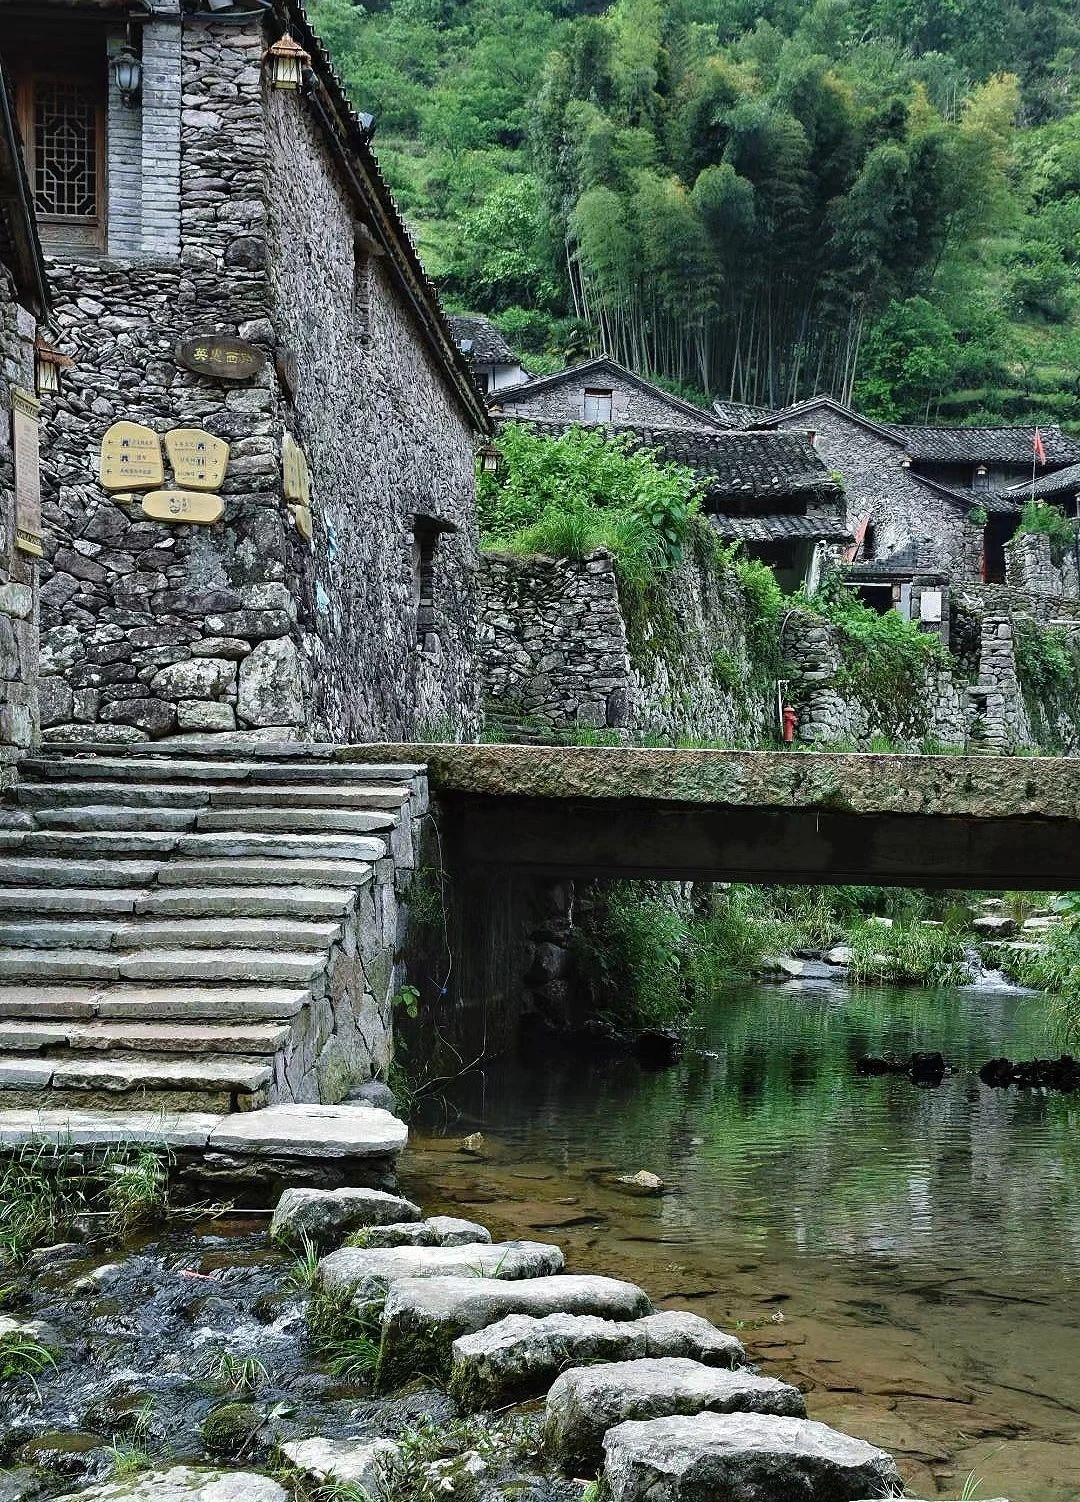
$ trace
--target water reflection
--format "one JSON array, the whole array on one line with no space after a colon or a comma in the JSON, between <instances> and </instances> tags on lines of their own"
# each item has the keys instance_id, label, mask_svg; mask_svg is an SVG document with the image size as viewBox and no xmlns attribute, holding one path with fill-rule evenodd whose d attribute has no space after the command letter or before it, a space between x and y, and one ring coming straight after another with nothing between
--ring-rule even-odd
<instances>
[{"instance_id":1,"label":"water reflection","mask_svg":"<svg viewBox=\"0 0 1080 1502\"><path fill-rule=\"evenodd\" d=\"M892 1445L923 1496L947 1491L962 1465L976 1464L1003 1493L1014 1468L1026 1479L1012 1486L1013 1502L1059 1502L1079 1496L1080 1320L1080 1102L1074 1097L989 1090L974 1075L995 1054L1029 1057L1051 1050L1040 1000L1011 993L807 990L747 983L717 995L680 1067L651 1075L630 1060L506 1059L455 1088L408 1163L427 1197L476 1206L499 1231L557 1236L578 1264L637 1277L655 1296L685 1302L721 1321L744 1320L749 1344L767 1369L796 1376L811 1393L811 1412ZM938 1048L958 1070L937 1090L917 1090L905 1077L859 1078L853 1064L861 1054ZM608 1175L643 1168L659 1173L671 1187L662 1200L636 1201L611 1190ZM488 1136L490 1156L478 1164L447 1148L475 1129Z\"/></svg>"}]
</instances>

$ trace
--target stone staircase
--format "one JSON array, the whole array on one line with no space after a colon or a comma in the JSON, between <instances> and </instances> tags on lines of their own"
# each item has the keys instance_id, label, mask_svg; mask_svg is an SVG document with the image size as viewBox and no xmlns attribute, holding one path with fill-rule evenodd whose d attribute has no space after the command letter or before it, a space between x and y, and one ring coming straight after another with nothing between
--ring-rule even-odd
<instances>
[{"instance_id":1,"label":"stone staircase","mask_svg":"<svg viewBox=\"0 0 1080 1502\"><path fill-rule=\"evenodd\" d=\"M388 1063L397 929L397 888L414 863L414 845L427 797L423 767L342 763L304 747L288 755L94 754L58 754L27 759L0 815L0 1109L229 1113L289 1102L333 1102Z\"/></svg>"}]
</instances>

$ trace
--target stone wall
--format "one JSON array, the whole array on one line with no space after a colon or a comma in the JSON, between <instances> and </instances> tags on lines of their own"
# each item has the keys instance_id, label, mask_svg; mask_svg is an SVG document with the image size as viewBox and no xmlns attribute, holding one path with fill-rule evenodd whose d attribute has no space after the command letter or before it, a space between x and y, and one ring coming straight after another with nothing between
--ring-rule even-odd
<instances>
[{"instance_id":1,"label":"stone wall","mask_svg":"<svg viewBox=\"0 0 1080 1502\"><path fill-rule=\"evenodd\" d=\"M1080 583L1076 549L1069 549L1059 562L1055 562L1050 539L1046 534L1018 533L1005 547L1006 585L1026 594L1035 594L1048 599L1076 601L1080 600Z\"/></svg>"},{"instance_id":2,"label":"stone wall","mask_svg":"<svg viewBox=\"0 0 1080 1502\"><path fill-rule=\"evenodd\" d=\"M982 529L969 523L961 506L953 503L917 479L912 471L903 467L899 447L843 415L824 408L812 414L818 453L828 469L842 474L849 526L868 514L874 527L875 557L881 559L919 541L931 545L937 566L957 580L978 580L982 540ZM779 421L780 429L805 430L808 419L797 416Z\"/></svg>"},{"instance_id":3,"label":"stone wall","mask_svg":"<svg viewBox=\"0 0 1080 1502\"><path fill-rule=\"evenodd\" d=\"M32 558L15 547L15 477L12 402L13 388L31 397L34 391L34 352L35 318L17 303L14 285L6 268L0 263L0 785L7 782L11 763L30 746L36 732L37 712L35 685L37 669L36 566Z\"/></svg>"},{"instance_id":4,"label":"stone wall","mask_svg":"<svg viewBox=\"0 0 1080 1502\"><path fill-rule=\"evenodd\" d=\"M320 733L341 739L410 738L422 727L431 738L472 738L479 726L479 691L473 662L477 553L471 432L463 413L404 309L385 258L355 249L356 208L321 150L312 120L292 94L274 92L269 101L269 169L276 188L272 201L270 259L275 334L296 359L295 403L284 420L307 449L313 472L314 551L289 543L297 562L305 637L305 672L313 686L315 723ZM415 517L455 529L435 535L433 629L418 633Z\"/></svg>"},{"instance_id":5,"label":"stone wall","mask_svg":"<svg viewBox=\"0 0 1080 1502\"><path fill-rule=\"evenodd\" d=\"M42 727L50 740L130 740L234 730L258 737L394 738L440 717L463 735L475 730L477 693L470 654L473 617L472 443L468 419L435 367L434 358L382 266L371 274L370 339L353 316L353 227L339 172L301 94L269 90L261 66L267 39L256 19L242 25L192 17L149 39L143 108L142 231L163 253L52 264L57 341L76 361L43 413L45 559L42 574ZM98 453L106 428L125 417L162 433L179 426L200 426L231 444L221 521L210 526L171 525L144 517L137 496L109 495L98 482ZM248 340L268 356L258 375L235 385L184 369L173 356L177 342L210 332ZM413 514L431 513L460 528L437 554L437 627L417 649ZM315 506L314 548L299 532L282 487L282 441L288 431L309 449ZM182 62L182 109L169 81Z\"/></svg>"},{"instance_id":6,"label":"stone wall","mask_svg":"<svg viewBox=\"0 0 1080 1502\"><path fill-rule=\"evenodd\" d=\"M755 680L747 635L747 604L732 574L713 568L704 548L665 579L662 599L644 623L629 625L620 601L612 555L600 551L581 561L484 554L480 577L480 651L488 720L559 730L614 728L638 739L687 737L749 747L769 738L774 715L769 687Z\"/></svg>"}]
</instances>

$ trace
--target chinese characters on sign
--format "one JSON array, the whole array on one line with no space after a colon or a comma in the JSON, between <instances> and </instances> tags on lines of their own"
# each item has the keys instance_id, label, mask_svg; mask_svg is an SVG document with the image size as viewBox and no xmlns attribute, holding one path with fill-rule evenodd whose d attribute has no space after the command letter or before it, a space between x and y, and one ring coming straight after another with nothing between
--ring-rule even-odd
<instances>
[{"instance_id":1,"label":"chinese characters on sign","mask_svg":"<svg viewBox=\"0 0 1080 1502\"><path fill-rule=\"evenodd\" d=\"M38 416L40 403L28 393L18 388L12 388L11 393L15 476L15 510L14 527L16 548L33 556L42 556Z\"/></svg>"},{"instance_id":2,"label":"chinese characters on sign","mask_svg":"<svg viewBox=\"0 0 1080 1502\"><path fill-rule=\"evenodd\" d=\"M143 497L141 509L146 516L156 520L175 523L209 525L219 520L223 513L224 503L222 497L207 493L206 491L178 490L156 490Z\"/></svg>"},{"instance_id":3,"label":"chinese characters on sign","mask_svg":"<svg viewBox=\"0 0 1080 1502\"><path fill-rule=\"evenodd\" d=\"M160 441L157 434L148 427L128 421L121 421L110 427L104 436L101 447L100 476L102 487L111 492L130 490L149 489L163 484L164 472Z\"/></svg>"},{"instance_id":4,"label":"chinese characters on sign","mask_svg":"<svg viewBox=\"0 0 1080 1502\"><path fill-rule=\"evenodd\" d=\"M255 346L245 341L224 335L208 335L200 338L183 341L177 344L175 352L177 362L191 371L220 379L236 381L247 380L258 374L266 363L266 355Z\"/></svg>"},{"instance_id":5,"label":"chinese characters on sign","mask_svg":"<svg viewBox=\"0 0 1080 1502\"><path fill-rule=\"evenodd\" d=\"M204 490L218 490L224 481L229 455L229 444L199 428L179 428L165 435L165 448L178 485Z\"/></svg>"}]
</instances>

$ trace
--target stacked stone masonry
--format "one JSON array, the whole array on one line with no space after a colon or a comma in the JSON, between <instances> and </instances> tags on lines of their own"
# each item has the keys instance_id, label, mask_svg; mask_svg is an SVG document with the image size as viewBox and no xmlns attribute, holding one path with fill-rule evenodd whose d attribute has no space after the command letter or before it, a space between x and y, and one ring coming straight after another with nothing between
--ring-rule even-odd
<instances>
[{"instance_id":1,"label":"stacked stone masonry","mask_svg":"<svg viewBox=\"0 0 1080 1502\"><path fill-rule=\"evenodd\" d=\"M42 729L49 741L133 741L212 732L339 739L401 738L439 722L467 737L479 727L469 633L476 545L472 514L472 420L410 311L386 258L370 258L365 316L355 306L357 206L306 95L269 88L262 60L269 39L258 19L221 25L207 15L145 26L141 142L131 139L132 117L110 107L110 164L140 203L139 225L117 197L107 257L51 263L57 342L76 362L43 410ZM179 426L199 426L231 444L221 521L212 526L170 525L144 516L137 495L109 495L98 480L102 435L121 418L143 423L162 435ZM254 379L232 384L183 368L174 355L177 342L210 333L249 340L268 357ZM418 643L414 516L451 529L436 545L434 628ZM306 450L311 472L313 539L303 537L282 489L282 442L288 433Z\"/></svg>"},{"instance_id":2,"label":"stacked stone masonry","mask_svg":"<svg viewBox=\"0 0 1080 1502\"><path fill-rule=\"evenodd\" d=\"M15 547L15 464L13 430L13 390L33 401L35 317L17 301L15 285L8 271L0 263L0 778L6 778L11 762L31 745L37 730L35 683L37 674L37 630L35 588L35 565L32 558Z\"/></svg>"}]
</instances>

